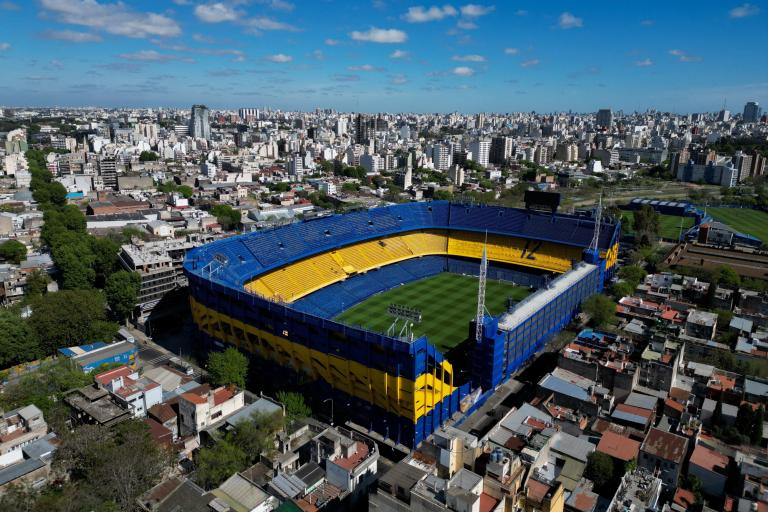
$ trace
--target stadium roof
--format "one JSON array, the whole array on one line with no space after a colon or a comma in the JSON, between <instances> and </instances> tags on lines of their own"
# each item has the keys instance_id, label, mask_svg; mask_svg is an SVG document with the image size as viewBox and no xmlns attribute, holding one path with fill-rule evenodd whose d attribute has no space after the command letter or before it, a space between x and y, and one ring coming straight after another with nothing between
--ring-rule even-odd
<instances>
[{"instance_id":1,"label":"stadium roof","mask_svg":"<svg viewBox=\"0 0 768 512\"><path fill-rule=\"evenodd\" d=\"M331 216L295 223L270 230L258 231L217 241L189 251L184 266L187 271L235 286L240 286L257 275L284 265L337 247L393 234L423 229L454 229L512 236L585 248L589 246L595 232L595 219L570 215L541 213L528 210L495 206L466 205L439 201L430 202L408 203ZM600 231L598 246L602 250L608 249L616 240L618 226L606 223Z\"/></svg>"}]
</instances>

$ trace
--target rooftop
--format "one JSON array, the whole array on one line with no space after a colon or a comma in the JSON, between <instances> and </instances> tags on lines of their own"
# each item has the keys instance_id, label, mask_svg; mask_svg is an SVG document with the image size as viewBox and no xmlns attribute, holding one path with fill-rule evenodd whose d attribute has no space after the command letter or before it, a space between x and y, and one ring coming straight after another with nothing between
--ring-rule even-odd
<instances>
[{"instance_id":1,"label":"rooftop","mask_svg":"<svg viewBox=\"0 0 768 512\"><path fill-rule=\"evenodd\" d=\"M641 446L641 450L649 454L657 457L661 459L673 462L677 464L681 464L685 458L688 441L685 437L680 436L654 428L651 428Z\"/></svg>"},{"instance_id":2,"label":"rooftop","mask_svg":"<svg viewBox=\"0 0 768 512\"><path fill-rule=\"evenodd\" d=\"M640 448L641 443L621 435L607 429L603 434L597 446L597 451L604 453L614 458L624 461L629 461L637 458Z\"/></svg>"}]
</instances>

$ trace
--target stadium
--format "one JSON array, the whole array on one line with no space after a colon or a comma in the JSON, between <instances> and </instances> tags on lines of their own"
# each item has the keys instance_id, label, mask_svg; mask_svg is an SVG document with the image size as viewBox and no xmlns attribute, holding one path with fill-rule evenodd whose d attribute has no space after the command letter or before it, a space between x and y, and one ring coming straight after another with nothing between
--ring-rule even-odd
<instances>
[{"instance_id":1,"label":"stadium","mask_svg":"<svg viewBox=\"0 0 768 512\"><path fill-rule=\"evenodd\" d=\"M352 422L393 441L413 448L448 420L479 405L497 385L504 382L572 318L585 298L600 291L614 270L618 251L620 224L550 211L435 201L394 205L321 218L219 240L188 252L184 265L189 282L192 317L203 343L232 345L311 380L319 397L332 397ZM484 308L478 308L480 282L484 291ZM475 318L482 318L479 330Z\"/></svg>"}]
</instances>

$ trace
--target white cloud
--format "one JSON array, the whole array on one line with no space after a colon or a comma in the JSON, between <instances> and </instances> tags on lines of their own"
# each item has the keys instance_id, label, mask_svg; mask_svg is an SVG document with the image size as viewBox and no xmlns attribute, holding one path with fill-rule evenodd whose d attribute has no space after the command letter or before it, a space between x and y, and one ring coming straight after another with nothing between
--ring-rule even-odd
<instances>
[{"instance_id":1,"label":"white cloud","mask_svg":"<svg viewBox=\"0 0 768 512\"><path fill-rule=\"evenodd\" d=\"M364 64L362 65L352 66L348 66L347 70L352 71L362 71L366 72L381 71L381 68L376 67L370 64Z\"/></svg>"},{"instance_id":2,"label":"white cloud","mask_svg":"<svg viewBox=\"0 0 768 512\"><path fill-rule=\"evenodd\" d=\"M520 49L516 48L509 47L504 49L504 53L507 55L515 55L519 54L519 50Z\"/></svg>"},{"instance_id":3,"label":"white cloud","mask_svg":"<svg viewBox=\"0 0 768 512\"><path fill-rule=\"evenodd\" d=\"M265 57L266 60L276 63L287 63L292 61L293 57L289 55L278 53L279 54L270 55Z\"/></svg>"},{"instance_id":4,"label":"white cloud","mask_svg":"<svg viewBox=\"0 0 768 512\"><path fill-rule=\"evenodd\" d=\"M0 2L0 10L13 11L20 10L20 6L10 1L2 1L4 2Z\"/></svg>"},{"instance_id":5,"label":"white cloud","mask_svg":"<svg viewBox=\"0 0 768 512\"><path fill-rule=\"evenodd\" d=\"M457 67L453 68L451 72L455 75L469 77L467 76L471 76L475 74L475 70L473 68L464 66L459 66L461 67Z\"/></svg>"},{"instance_id":6,"label":"white cloud","mask_svg":"<svg viewBox=\"0 0 768 512\"><path fill-rule=\"evenodd\" d=\"M495 6L486 6L475 4L468 4L461 7L461 12L462 16L469 17L478 17L486 15L495 10Z\"/></svg>"},{"instance_id":7,"label":"white cloud","mask_svg":"<svg viewBox=\"0 0 768 512\"><path fill-rule=\"evenodd\" d=\"M446 5L442 7L434 6L427 8L420 6L411 6L403 17L404 20L410 23L420 23L441 20L447 17L452 17L458 14L457 10L452 5Z\"/></svg>"},{"instance_id":8,"label":"white cloud","mask_svg":"<svg viewBox=\"0 0 768 512\"><path fill-rule=\"evenodd\" d=\"M272 0L267 3L272 9L285 11L290 12L294 10L295 6L293 3L287 1L281 0Z\"/></svg>"},{"instance_id":9,"label":"white cloud","mask_svg":"<svg viewBox=\"0 0 768 512\"><path fill-rule=\"evenodd\" d=\"M462 56L458 55L454 55L452 58L453 61L468 62L485 62L485 57L480 55L476 55L466 55Z\"/></svg>"},{"instance_id":10,"label":"white cloud","mask_svg":"<svg viewBox=\"0 0 768 512\"><path fill-rule=\"evenodd\" d=\"M195 16L200 20L207 23L219 23L227 21L234 21L238 19L239 13L231 6L218 1L217 3L197 5L194 10Z\"/></svg>"},{"instance_id":11,"label":"white cloud","mask_svg":"<svg viewBox=\"0 0 768 512\"><path fill-rule=\"evenodd\" d=\"M192 39L197 42L206 43L211 44L215 42L214 38L207 36L203 34L195 33L197 34L193 34Z\"/></svg>"},{"instance_id":12,"label":"white cloud","mask_svg":"<svg viewBox=\"0 0 768 512\"><path fill-rule=\"evenodd\" d=\"M169 37L181 35L181 29L175 20L165 15L149 12L134 11L122 2L109 4L100 3L96 0L41 0L40 3L43 10L52 15L61 23L85 26L106 32L111 34L135 38L144 38L152 36Z\"/></svg>"},{"instance_id":13,"label":"white cloud","mask_svg":"<svg viewBox=\"0 0 768 512\"><path fill-rule=\"evenodd\" d=\"M390 58L395 59L402 59L407 58L411 55L408 51L400 50L399 49L394 51L389 55Z\"/></svg>"},{"instance_id":14,"label":"white cloud","mask_svg":"<svg viewBox=\"0 0 768 512\"><path fill-rule=\"evenodd\" d=\"M525 68L537 66L540 62L540 60L538 59L531 59L523 62L520 65Z\"/></svg>"},{"instance_id":15,"label":"white cloud","mask_svg":"<svg viewBox=\"0 0 768 512\"><path fill-rule=\"evenodd\" d=\"M673 49L669 51L670 55L677 57L680 62L698 62L702 60L701 56L691 55L686 52L682 50L677 49Z\"/></svg>"},{"instance_id":16,"label":"white cloud","mask_svg":"<svg viewBox=\"0 0 768 512\"><path fill-rule=\"evenodd\" d=\"M583 22L582 18L580 18L568 12L564 12L559 16L558 23L559 27L563 29L579 28L583 26Z\"/></svg>"},{"instance_id":17,"label":"white cloud","mask_svg":"<svg viewBox=\"0 0 768 512\"><path fill-rule=\"evenodd\" d=\"M325 56L321 49L317 49L310 53L310 57L316 60L324 60Z\"/></svg>"},{"instance_id":18,"label":"white cloud","mask_svg":"<svg viewBox=\"0 0 768 512\"><path fill-rule=\"evenodd\" d=\"M653 26L655 23L656 22L652 19L645 19L641 21L640 24L644 26Z\"/></svg>"},{"instance_id":19,"label":"white cloud","mask_svg":"<svg viewBox=\"0 0 768 512\"><path fill-rule=\"evenodd\" d=\"M135 61L162 62L177 60L182 60L178 56L170 54L163 54L153 50L143 50L138 52L128 53L124 53L117 56L123 59Z\"/></svg>"},{"instance_id":20,"label":"white cloud","mask_svg":"<svg viewBox=\"0 0 768 512\"><path fill-rule=\"evenodd\" d=\"M354 31L349 34L353 40L389 44L404 43L407 39L407 34L403 31L396 29L383 29L372 27L368 31L362 32L358 31Z\"/></svg>"},{"instance_id":21,"label":"white cloud","mask_svg":"<svg viewBox=\"0 0 768 512\"><path fill-rule=\"evenodd\" d=\"M394 85L402 85L408 82L407 78L403 75L402 74L399 74L392 76L391 81L390 83Z\"/></svg>"},{"instance_id":22,"label":"white cloud","mask_svg":"<svg viewBox=\"0 0 768 512\"><path fill-rule=\"evenodd\" d=\"M272 31L283 31L298 32L301 30L296 26L281 22L264 17L258 17L247 20L246 24L253 29Z\"/></svg>"},{"instance_id":23,"label":"white cloud","mask_svg":"<svg viewBox=\"0 0 768 512\"><path fill-rule=\"evenodd\" d=\"M741 18L748 17L756 15L760 12L760 8L758 6L748 3L743 4L728 11L731 18Z\"/></svg>"},{"instance_id":24,"label":"white cloud","mask_svg":"<svg viewBox=\"0 0 768 512\"><path fill-rule=\"evenodd\" d=\"M78 43L97 42L103 40L99 35L90 33L67 30L62 30L58 31L54 30L49 30L42 33L41 36L46 39L67 41L69 42Z\"/></svg>"},{"instance_id":25,"label":"white cloud","mask_svg":"<svg viewBox=\"0 0 768 512\"><path fill-rule=\"evenodd\" d=\"M517 16L524 16L528 15L528 11L523 9L520 9L515 12L516 17Z\"/></svg>"},{"instance_id":26,"label":"white cloud","mask_svg":"<svg viewBox=\"0 0 768 512\"><path fill-rule=\"evenodd\" d=\"M324 41L325 44L329 46L336 46L340 44L340 41L335 39L327 38Z\"/></svg>"},{"instance_id":27,"label":"white cloud","mask_svg":"<svg viewBox=\"0 0 768 512\"><path fill-rule=\"evenodd\" d=\"M457 23L457 28L464 30L473 30L478 28L477 24L471 21L465 20L459 20Z\"/></svg>"},{"instance_id":28,"label":"white cloud","mask_svg":"<svg viewBox=\"0 0 768 512\"><path fill-rule=\"evenodd\" d=\"M635 66L640 67L648 67L653 65L653 61L649 58L646 58L635 62Z\"/></svg>"},{"instance_id":29,"label":"white cloud","mask_svg":"<svg viewBox=\"0 0 768 512\"><path fill-rule=\"evenodd\" d=\"M11 48L11 44L6 42L2 42L1 44L0 42L0 51L5 51Z\"/></svg>"}]
</instances>

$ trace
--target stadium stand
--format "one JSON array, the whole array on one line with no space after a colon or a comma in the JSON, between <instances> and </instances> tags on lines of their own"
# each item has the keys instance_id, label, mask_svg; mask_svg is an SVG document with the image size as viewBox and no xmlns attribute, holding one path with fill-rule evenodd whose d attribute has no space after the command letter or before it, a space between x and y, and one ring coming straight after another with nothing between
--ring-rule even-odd
<instances>
[{"instance_id":1,"label":"stadium stand","mask_svg":"<svg viewBox=\"0 0 768 512\"><path fill-rule=\"evenodd\" d=\"M189 281L191 311L199 340L210 347L233 345L271 362L260 369L282 379L288 370L312 384L311 392L349 405L345 409L352 421L397 443L415 447L449 419L478 405L487 393L510 376L559 329L568 323L584 298L599 291L614 270L620 227L605 221L600 227L596 248L589 248L597 227L591 218L491 206L437 202L409 203L326 217L220 240L189 251L183 266ZM468 366L457 376L453 366L426 337L404 340L331 320L341 311L379 291L446 270L474 274L487 232L490 264L489 276L542 287L503 317L483 317L482 340L469 346ZM520 265L536 270L526 275ZM563 276L547 281L552 272Z\"/></svg>"}]
</instances>

